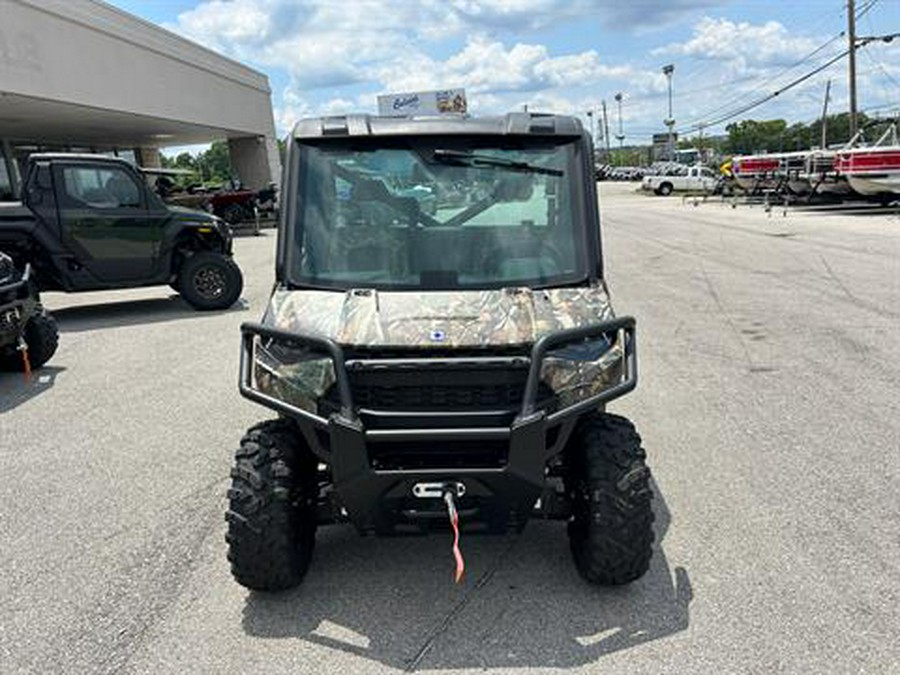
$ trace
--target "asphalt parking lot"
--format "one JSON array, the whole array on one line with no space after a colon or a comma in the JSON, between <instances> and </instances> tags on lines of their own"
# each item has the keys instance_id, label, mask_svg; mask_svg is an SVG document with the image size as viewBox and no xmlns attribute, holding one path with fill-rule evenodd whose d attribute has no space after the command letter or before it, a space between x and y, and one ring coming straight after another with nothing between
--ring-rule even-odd
<instances>
[{"instance_id":1,"label":"asphalt parking lot","mask_svg":"<svg viewBox=\"0 0 900 675\"><path fill-rule=\"evenodd\" d=\"M449 542L442 538L361 539L348 526L320 530L312 569L300 588L278 596L253 595L232 581L225 558L225 493L232 452L245 428L269 413L237 395L238 325L260 317L272 282L274 235L238 238L235 249L247 281L241 306L222 313L198 314L166 289L73 295L45 294L62 330L59 351L29 387L18 375L0 374L0 670L7 672L126 673L243 672L292 673L426 671L649 673L900 673L900 339L900 216L771 211L633 194L634 184L601 184L607 277L617 311L638 317L641 381L636 392L611 407L633 419L641 431L655 477L657 549L649 574L626 589L586 587L571 563L563 524L532 522L521 536L463 540L469 571L461 587L452 585Z\"/></svg>"}]
</instances>

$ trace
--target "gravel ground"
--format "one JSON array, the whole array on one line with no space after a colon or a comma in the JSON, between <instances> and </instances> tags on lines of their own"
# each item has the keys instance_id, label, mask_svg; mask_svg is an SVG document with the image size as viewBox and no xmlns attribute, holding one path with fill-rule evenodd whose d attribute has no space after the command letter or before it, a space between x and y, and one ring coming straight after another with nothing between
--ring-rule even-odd
<instances>
[{"instance_id":1,"label":"gravel ground","mask_svg":"<svg viewBox=\"0 0 900 675\"><path fill-rule=\"evenodd\" d=\"M638 317L642 377L637 392L611 406L637 423L655 476L658 545L649 574L630 587L610 590L584 586L572 568L563 524L535 522L520 536L463 540L469 571L461 588L450 584L449 543L443 538L361 539L347 526L320 530L313 568L300 589L277 596L252 595L231 580L225 559L223 510L231 454L244 428L269 414L237 395L238 325L260 317L272 280L274 235L240 238L235 247L247 281L242 306L222 313L195 313L167 289L44 297L61 324L60 350L30 387L14 374L0 375L0 671L12 672L135 673L477 671L577 671L603 673L900 673L900 498L898 492L900 425L900 217L879 213L792 212L637 195L633 185L601 184L606 268L617 311Z\"/></svg>"}]
</instances>

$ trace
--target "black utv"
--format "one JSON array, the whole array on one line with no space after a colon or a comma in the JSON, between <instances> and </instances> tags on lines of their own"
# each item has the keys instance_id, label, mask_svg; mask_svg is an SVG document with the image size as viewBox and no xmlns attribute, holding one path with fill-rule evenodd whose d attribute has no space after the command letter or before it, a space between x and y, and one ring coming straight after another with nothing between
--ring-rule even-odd
<instances>
[{"instance_id":1,"label":"black utv","mask_svg":"<svg viewBox=\"0 0 900 675\"><path fill-rule=\"evenodd\" d=\"M15 370L28 372L45 364L56 351L58 343L58 333L55 321L41 304L31 276L31 267L27 263L19 269L12 258L0 251L0 370Z\"/></svg>"},{"instance_id":2,"label":"black utv","mask_svg":"<svg viewBox=\"0 0 900 675\"><path fill-rule=\"evenodd\" d=\"M308 568L318 525L350 521L362 533L389 534L436 529L497 532L520 531L531 516L565 520L577 570L591 583L622 584L638 579L648 569L653 541L650 476L639 436L628 419L605 411L606 403L634 389L637 379L635 320L614 315L603 273L598 205L589 138L576 118L522 113L492 118L387 118L356 116L303 120L294 129L287 151L274 292L261 322L242 325L241 394L279 413L279 418L250 428L237 450L226 518L229 561L236 581L252 589L277 590L297 585ZM463 567L457 556L457 581Z\"/></svg>"},{"instance_id":3,"label":"black utv","mask_svg":"<svg viewBox=\"0 0 900 675\"><path fill-rule=\"evenodd\" d=\"M227 224L211 214L168 206L152 191L136 168L122 159L93 155L61 154L37 154L30 157L24 181L21 203L0 203L0 250L31 265L34 283L41 290L76 292L163 285L170 285L198 310L226 309L239 298L243 284L241 271L232 258L232 234Z\"/></svg>"}]
</instances>

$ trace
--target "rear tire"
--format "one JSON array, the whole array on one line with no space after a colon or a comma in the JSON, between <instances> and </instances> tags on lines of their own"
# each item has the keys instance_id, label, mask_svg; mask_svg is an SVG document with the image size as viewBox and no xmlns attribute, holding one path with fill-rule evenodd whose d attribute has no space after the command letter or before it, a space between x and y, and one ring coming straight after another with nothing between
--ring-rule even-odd
<instances>
[{"instance_id":1,"label":"rear tire","mask_svg":"<svg viewBox=\"0 0 900 675\"><path fill-rule=\"evenodd\" d=\"M671 194L673 190L672 184L668 183L662 183L659 187L657 193L662 196L667 196Z\"/></svg>"},{"instance_id":2,"label":"rear tire","mask_svg":"<svg viewBox=\"0 0 900 675\"><path fill-rule=\"evenodd\" d=\"M571 551L578 571L589 582L602 585L622 585L638 579L649 569L654 536L652 525L654 517L651 506L650 472L645 463L645 455L640 438L631 422L617 415L596 412L583 421L569 449L570 472L567 481L567 491L572 502L573 517L568 526Z\"/></svg>"},{"instance_id":3,"label":"rear tire","mask_svg":"<svg viewBox=\"0 0 900 675\"><path fill-rule=\"evenodd\" d=\"M229 508L226 514L228 554L233 576L242 585L250 589L262 591L278 591L291 588L301 583L310 563L315 542L317 489L317 460L304 443L295 424L289 420L279 419L261 423L251 428L243 438L231 473L232 485L228 492Z\"/></svg>"},{"instance_id":4,"label":"rear tire","mask_svg":"<svg viewBox=\"0 0 900 675\"><path fill-rule=\"evenodd\" d=\"M177 281L178 291L187 302L198 310L210 310L225 309L233 305L239 299L243 286L243 280L241 270L231 257L209 251L202 251L193 255L185 261L181 268Z\"/></svg>"},{"instance_id":5,"label":"rear tire","mask_svg":"<svg viewBox=\"0 0 900 675\"><path fill-rule=\"evenodd\" d=\"M44 308L40 308L27 322L24 329L23 336L28 346L28 355L30 367L36 369L41 367L53 356L58 346L58 329L55 319ZM20 352L13 347L14 351L0 355L0 370L24 371L24 364Z\"/></svg>"},{"instance_id":6,"label":"rear tire","mask_svg":"<svg viewBox=\"0 0 900 675\"><path fill-rule=\"evenodd\" d=\"M239 224L245 220L245 210L241 205L234 203L236 204L228 204L222 209L221 216L227 223L234 226Z\"/></svg>"}]
</instances>

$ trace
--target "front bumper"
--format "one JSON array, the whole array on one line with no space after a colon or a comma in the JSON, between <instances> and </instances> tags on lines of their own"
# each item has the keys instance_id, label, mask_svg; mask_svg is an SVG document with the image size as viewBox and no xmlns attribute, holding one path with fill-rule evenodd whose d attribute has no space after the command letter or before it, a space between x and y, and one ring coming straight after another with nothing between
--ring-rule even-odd
<instances>
[{"instance_id":1,"label":"front bumper","mask_svg":"<svg viewBox=\"0 0 900 675\"><path fill-rule=\"evenodd\" d=\"M466 492L460 503L460 513L464 520L474 519L500 529L523 526L539 497L546 507L547 461L562 450L579 416L633 390L637 383L637 356L634 318L623 317L592 325L546 334L534 343L528 356L504 357L409 358L363 362L345 359L345 350L333 340L316 336L296 334L253 323L243 323L239 383L241 395L296 420L308 444L322 461L328 464L340 507L361 531L390 531L399 523L425 520L442 516L440 505L413 497L413 486L421 482L463 482ZM355 403L348 368L360 367L406 369L427 378L429 368L466 368L495 366L506 359L528 369L521 401L509 417L495 411L387 411L361 407ZM259 387L255 375L256 349L262 340L314 352L330 358L338 401L337 410L326 416L280 399ZM574 403L553 409L539 406L542 367L550 352L604 338L611 344L623 345L619 378L609 386ZM435 462L411 466L381 460L395 450L412 447L434 451ZM468 461L467 450L478 449L477 461Z\"/></svg>"}]
</instances>

